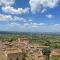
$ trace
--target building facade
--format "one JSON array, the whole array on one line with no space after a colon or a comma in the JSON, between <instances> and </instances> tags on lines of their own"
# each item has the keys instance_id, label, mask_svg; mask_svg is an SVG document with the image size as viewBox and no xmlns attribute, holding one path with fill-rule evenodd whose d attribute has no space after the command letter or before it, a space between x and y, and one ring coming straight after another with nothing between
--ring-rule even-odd
<instances>
[{"instance_id":1,"label":"building facade","mask_svg":"<svg viewBox=\"0 0 60 60\"><path fill-rule=\"evenodd\" d=\"M5 54L6 60L22 60L23 55L22 57L22 51L20 49L16 48L7 48L5 52Z\"/></svg>"}]
</instances>

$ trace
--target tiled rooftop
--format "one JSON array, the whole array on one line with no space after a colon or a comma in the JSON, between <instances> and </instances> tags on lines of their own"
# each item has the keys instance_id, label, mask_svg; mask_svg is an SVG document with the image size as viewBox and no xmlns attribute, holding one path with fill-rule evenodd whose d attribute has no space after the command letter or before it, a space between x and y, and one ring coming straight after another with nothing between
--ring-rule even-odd
<instances>
[{"instance_id":1,"label":"tiled rooftop","mask_svg":"<svg viewBox=\"0 0 60 60\"><path fill-rule=\"evenodd\" d=\"M22 50L18 48L6 48L5 53L8 54L14 53L18 53L22 52Z\"/></svg>"}]
</instances>

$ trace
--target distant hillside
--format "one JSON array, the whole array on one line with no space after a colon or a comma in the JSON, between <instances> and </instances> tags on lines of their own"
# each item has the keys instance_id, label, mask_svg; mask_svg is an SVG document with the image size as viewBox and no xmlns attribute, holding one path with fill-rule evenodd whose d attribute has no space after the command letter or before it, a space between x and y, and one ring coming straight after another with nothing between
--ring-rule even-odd
<instances>
[{"instance_id":1,"label":"distant hillside","mask_svg":"<svg viewBox=\"0 0 60 60\"><path fill-rule=\"evenodd\" d=\"M7 31L0 31L0 34L16 34L27 35L60 35L60 32L19 32Z\"/></svg>"}]
</instances>

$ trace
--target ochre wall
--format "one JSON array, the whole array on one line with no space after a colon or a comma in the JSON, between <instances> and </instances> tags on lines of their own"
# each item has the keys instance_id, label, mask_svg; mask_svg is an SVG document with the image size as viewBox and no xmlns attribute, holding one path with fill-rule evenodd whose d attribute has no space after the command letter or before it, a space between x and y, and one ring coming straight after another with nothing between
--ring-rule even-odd
<instances>
[{"instance_id":1,"label":"ochre wall","mask_svg":"<svg viewBox=\"0 0 60 60\"><path fill-rule=\"evenodd\" d=\"M12 54L8 54L7 56L7 60L11 60L9 59L13 60L17 60L18 57L18 60L22 60L22 54L20 53L14 53Z\"/></svg>"}]
</instances>

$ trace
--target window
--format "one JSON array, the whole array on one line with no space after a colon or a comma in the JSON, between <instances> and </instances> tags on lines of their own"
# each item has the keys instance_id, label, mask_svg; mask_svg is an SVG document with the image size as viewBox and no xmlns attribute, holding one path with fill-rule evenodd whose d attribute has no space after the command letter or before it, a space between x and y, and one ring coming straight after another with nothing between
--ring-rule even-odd
<instances>
[{"instance_id":1,"label":"window","mask_svg":"<svg viewBox=\"0 0 60 60\"><path fill-rule=\"evenodd\" d=\"M20 60L18 58L15 60Z\"/></svg>"},{"instance_id":2,"label":"window","mask_svg":"<svg viewBox=\"0 0 60 60\"><path fill-rule=\"evenodd\" d=\"M12 60L11 58L10 60Z\"/></svg>"}]
</instances>

